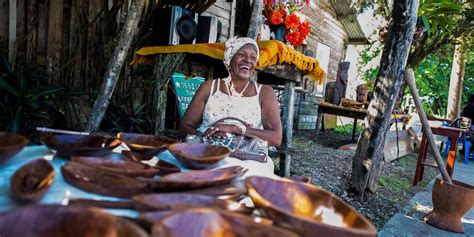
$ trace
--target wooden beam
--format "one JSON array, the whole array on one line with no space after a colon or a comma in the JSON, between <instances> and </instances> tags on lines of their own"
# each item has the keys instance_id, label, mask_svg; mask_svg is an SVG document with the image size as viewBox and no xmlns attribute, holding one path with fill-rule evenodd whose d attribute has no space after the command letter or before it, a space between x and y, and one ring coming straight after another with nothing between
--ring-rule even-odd
<instances>
[{"instance_id":1,"label":"wooden beam","mask_svg":"<svg viewBox=\"0 0 474 237\"><path fill-rule=\"evenodd\" d=\"M352 185L360 200L367 201L376 191L378 186L377 182L384 161L383 152L386 134L390 124L391 115L402 83L404 79L404 73L416 25L418 4L418 0L395 0L393 4L392 20L389 25L388 35L381 58L380 67L377 77L377 82L374 88L373 94L373 98L370 103L367 112L367 116L364 121L365 127L361 133L360 138L355 156L353 160L352 177Z\"/></svg>"},{"instance_id":2,"label":"wooden beam","mask_svg":"<svg viewBox=\"0 0 474 237\"><path fill-rule=\"evenodd\" d=\"M466 62L466 53L465 46L461 45L464 43L461 39L461 44L455 45L454 55L451 72L450 79L449 91L448 96L447 111L446 109L448 119L454 119L460 115L461 101L462 99L463 81L464 74Z\"/></svg>"},{"instance_id":3,"label":"wooden beam","mask_svg":"<svg viewBox=\"0 0 474 237\"><path fill-rule=\"evenodd\" d=\"M36 0L30 0L28 1L27 10L27 26L26 24L27 30L27 51L26 56L27 62L31 65L35 65L36 63L36 59L37 37L38 15L38 5Z\"/></svg>"},{"instance_id":4,"label":"wooden beam","mask_svg":"<svg viewBox=\"0 0 474 237\"><path fill-rule=\"evenodd\" d=\"M138 29L138 25L144 4L144 0L136 0L133 1L122 30L116 47L112 56L109 61L106 74L104 76L102 87L96 100L93 107L87 128L88 133L98 129L105 114L117 82L123 65L125 61L134 36Z\"/></svg>"},{"instance_id":5,"label":"wooden beam","mask_svg":"<svg viewBox=\"0 0 474 237\"><path fill-rule=\"evenodd\" d=\"M247 37L257 40L258 36L259 29L262 19L261 21L262 16L263 2L259 0L253 0L252 7L252 9L250 21L250 25L247 33Z\"/></svg>"}]
</instances>

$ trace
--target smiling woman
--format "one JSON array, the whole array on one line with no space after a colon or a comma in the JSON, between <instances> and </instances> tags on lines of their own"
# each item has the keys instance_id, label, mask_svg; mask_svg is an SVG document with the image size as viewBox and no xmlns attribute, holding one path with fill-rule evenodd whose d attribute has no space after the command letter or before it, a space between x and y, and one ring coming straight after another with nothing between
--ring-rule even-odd
<instances>
[{"instance_id":1,"label":"smiling woman","mask_svg":"<svg viewBox=\"0 0 474 237\"><path fill-rule=\"evenodd\" d=\"M234 136L245 136L260 141L262 154L267 155L267 144L277 146L281 144L282 131L276 95L271 87L259 84L250 80L255 71L259 56L258 46L254 40L249 38L231 38L225 43L224 63L229 73L228 78L207 81L202 84L196 93L180 124L180 133L184 135L201 135L208 138L223 139ZM230 117L236 118L245 121L245 125L233 123L225 124L214 124L218 121ZM273 172L273 164L267 165ZM271 159L266 159L267 163L271 163Z\"/></svg>"}]
</instances>

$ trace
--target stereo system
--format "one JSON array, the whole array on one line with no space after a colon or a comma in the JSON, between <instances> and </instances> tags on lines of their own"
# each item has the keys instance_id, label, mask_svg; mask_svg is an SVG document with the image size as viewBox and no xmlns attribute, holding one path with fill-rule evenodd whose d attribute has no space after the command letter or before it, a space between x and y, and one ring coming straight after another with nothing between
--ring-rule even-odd
<instances>
[{"instance_id":1,"label":"stereo system","mask_svg":"<svg viewBox=\"0 0 474 237\"><path fill-rule=\"evenodd\" d=\"M208 16L201 16L191 11L182 8L178 6L170 6L163 9L159 9L155 10L153 20L153 33L152 40L155 45L172 45L183 44L206 43L216 43L219 39L222 26L220 22L216 17Z\"/></svg>"}]
</instances>

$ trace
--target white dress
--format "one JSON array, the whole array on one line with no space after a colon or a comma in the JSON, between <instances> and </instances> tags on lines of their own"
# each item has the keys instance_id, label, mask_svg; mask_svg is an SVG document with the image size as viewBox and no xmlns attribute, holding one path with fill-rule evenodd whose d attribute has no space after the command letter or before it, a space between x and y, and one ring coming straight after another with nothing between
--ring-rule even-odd
<instances>
[{"instance_id":1,"label":"white dress","mask_svg":"<svg viewBox=\"0 0 474 237\"><path fill-rule=\"evenodd\" d=\"M207 130L210 126L220 119L228 117L234 117L242 120L246 122L248 127L258 129L263 129L260 103L259 98L260 91L262 86L257 84L256 82L250 82L255 84L256 91L256 95L248 97L232 96L230 93L226 94L220 91L220 87L221 79L217 79L212 82L210 95L206 103L203 113L202 124L198 127L198 131L203 132ZM248 169L246 176L256 175L272 177L277 177L274 173L274 164L271 158L267 158L265 163L249 160L241 160L231 157L227 157L223 162L223 166L228 166L239 165ZM268 144L264 141L265 146ZM214 94L212 92L216 90Z\"/></svg>"}]
</instances>

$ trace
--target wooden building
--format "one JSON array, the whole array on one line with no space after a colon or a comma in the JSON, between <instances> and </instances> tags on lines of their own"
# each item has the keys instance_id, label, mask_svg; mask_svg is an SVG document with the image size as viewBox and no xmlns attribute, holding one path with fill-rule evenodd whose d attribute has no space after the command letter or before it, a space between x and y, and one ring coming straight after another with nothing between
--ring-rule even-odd
<instances>
[{"instance_id":1,"label":"wooden building","mask_svg":"<svg viewBox=\"0 0 474 237\"><path fill-rule=\"evenodd\" d=\"M14 68L18 65L28 65L36 71L47 72L50 76L49 84L64 88L58 103L59 110L63 115L67 124L45 124L51 126L61 126L68 129L83 130L87 121L94 97L100 88L108 60L116 43L116 38L127 14L130 1L61 0L37 1L0 0L0 55L6 58ZM350 0L311 0L309 5L303 11L311 23L311 32L306 41L307 47L319 58L318 52L325 52L327 64L327 81L335 80L337 65L345 56L346 44L366 42L365 38L355 17L355 10L349 7ZM150 118L146 116L153 108L154 84L148 67L124 65L109 111L117 116L139 117L143 120L142 125L146 128L146 123ZM216 0L201 15L214 16L223 24L219 40L223 42L231 35L245 35L250 21L251 0ZM145 45L150 45L149 36L157 32L150 32L150 20L154 7L162 1L153 1L147 0L140 25L141 30L135 38L129 53L130 62L134 51ZM211 76L208 69L190 68L195 66L184 63L182 69L194 72L202 71L205 78ZM308 99L306 113L315 115L317 98ZM133 125L123 127L124 130L130 130ZM109 115L108 120L113 120L115 116ZM317 94L316 89L313 94Z\"/></svg>"}]
</instances>

